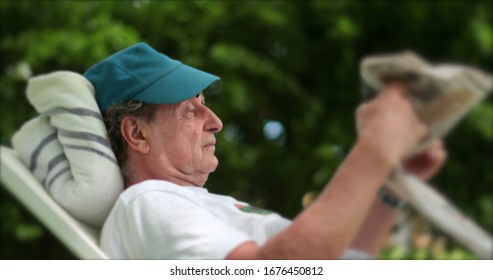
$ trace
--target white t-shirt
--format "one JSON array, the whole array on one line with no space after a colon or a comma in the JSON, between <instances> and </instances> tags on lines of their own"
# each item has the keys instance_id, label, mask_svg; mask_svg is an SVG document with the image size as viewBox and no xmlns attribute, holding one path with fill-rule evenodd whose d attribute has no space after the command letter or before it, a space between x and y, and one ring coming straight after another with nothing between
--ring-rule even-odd
<instances>
[{"instance_id":1,"label":"white t-shirt","mask_svg":"<svg viewBox=\"0 0 493 280\"><path fill-rule=\"evenodd\" d=\"M260 247L269 239L289 226L291 222L277 214L253 207L232 197L208 193L207 189L196 187L185 187L176 185L169 182L157 180L148 180L130 187L121 194L103 227L101 238L101 248L113 259L223 259L237 246L247 241L255 241Z\"/></svg>"}]
</instances>

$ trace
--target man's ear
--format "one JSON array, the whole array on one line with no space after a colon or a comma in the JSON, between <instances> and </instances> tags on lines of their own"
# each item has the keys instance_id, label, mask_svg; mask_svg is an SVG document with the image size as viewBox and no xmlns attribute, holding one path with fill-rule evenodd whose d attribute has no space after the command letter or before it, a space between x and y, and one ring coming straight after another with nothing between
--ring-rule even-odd
<instances>
[{"instance_id":1,"label":"man's ear","mask_svg":"<svg viewBox=\"0 0 493 280\"><path fill-rule=\"evenodd\" d=\"M146 123L133 117L127 116L122 119L120 126L120 132L122 136L125 140L129 148L136 151L146 154L150 151L149 138L146 127Z\"/></svg>"}]
</instances>

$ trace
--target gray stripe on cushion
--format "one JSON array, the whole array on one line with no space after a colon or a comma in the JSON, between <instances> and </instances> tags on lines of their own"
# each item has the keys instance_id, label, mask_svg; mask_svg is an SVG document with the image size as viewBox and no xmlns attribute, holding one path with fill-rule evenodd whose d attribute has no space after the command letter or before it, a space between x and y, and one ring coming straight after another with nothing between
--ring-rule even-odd
<instances>
[{"instance_id":1,"label":"gray stripe on cushion","mask_svg":"<svg viewBox=\"0 0 493 280\"><path fill-rule=\"evenodd\" d=\"M96 118L102 121L103 121L103 119L100 112L95 111L84 108L59 108L61 107L57 108L51 109L43 113L45 115L51 115L68 113L73 114L80 116L88 116Z\"/></svg>"},{"instance_id":2,"label":"gray stripe on cushion","mask_svg":"<svg viewBox=\"0 0 493 280\"><path fill-rule=\"evenodd\" d=\"M61 162L65 160L67 160L66 155L62 153L53 158L48 164L48 169L47 173L49 174L54 167Z\"/></svg>"},{"instance_id":3,"label":"gray stripe on cushion","mask_svg":"<svg viewBox=\"0 0 493 280\"><path fill-rule=\"evenodd\" d=\"M88 132L73 131L61 129L58 130L60 136L61 135L65 137L84 140L93 141L105 146L111 150L111 146L110 142L107 138Z\"/></svg>"},{"instance_id":4,"label":"gray stripe on cushion","mask_svg":"<svg viewBox=\"0 0 493 280\"><path fill-rule=\"evenodd\" d=\"M64 147L69 149L82 150L86 151L93 152L109 160L118 166L118 164L116 160L114 158L107 154L94 148L89 147L85 146L75 145L65 144Z\"/></svg>"},{"instance_id":5,"label":"gray stripe on cushion","mask_svg":"<svg viewBox=\"0 0 493 280\"><path fill-rule=\"evenodd\" d=\"M93 148L83 146L71 145L64 145L65 148L88 151L93 152L101 156L106 158L115 164L118 165L117 161L110 156L106 154L105 153ZM48 184L45 183L47 178L44 179L43 186L44 184L48 191L49 190L56 179L65 173L71 170L69 165L58 172L49 180ZM49 164L48 170L48 174L56 165L66 159L66 158L65 154L60 154L52 159Z\"/></svg>"},{"instance_id":6,"label":"gray stripe on cushion","mask_svg":"<svg viewBox=\"0 0 493 280\"><path fill-rule=\"evenodd\" d=\"M37 166L37 159L43 148L50 142L55 139L56 139L57 135L56 132L47 136L40 142L31 155L29 170L33 173Z\"/></svg>"},{"instance_id":7,"label":"gray stripe on cushion","mask_svg":"<svg viewBox=\"0 0 493 280\"><path fill-rule=\"evenodd\" d=\"M56 179L66 172L70 171L70 166L68 166L62 169L53 176L50 180L47 185L45 184L47 190L49 190Z\"/></svg>"}]
</instances>

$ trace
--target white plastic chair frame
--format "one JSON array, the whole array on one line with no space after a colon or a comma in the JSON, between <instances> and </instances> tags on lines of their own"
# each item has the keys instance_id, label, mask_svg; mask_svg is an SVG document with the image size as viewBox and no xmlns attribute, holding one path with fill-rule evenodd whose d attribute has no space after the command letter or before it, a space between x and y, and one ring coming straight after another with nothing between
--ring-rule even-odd
<instances>
[{"instance_id":1,"label":"white plastic chair frame","mask_svg":"<svg viewBox=\"0 0 493 280\"><path fill-rule=\"evenodd\" d=\"M0 179L5 187L36 217L77 257L81 259L108 259L108 256L102 251L98 245L100 231L77 220L71 216L53 200L34 176L21 161L14 150L8 147L0 146Z\"/></svg>"}]
</instances>

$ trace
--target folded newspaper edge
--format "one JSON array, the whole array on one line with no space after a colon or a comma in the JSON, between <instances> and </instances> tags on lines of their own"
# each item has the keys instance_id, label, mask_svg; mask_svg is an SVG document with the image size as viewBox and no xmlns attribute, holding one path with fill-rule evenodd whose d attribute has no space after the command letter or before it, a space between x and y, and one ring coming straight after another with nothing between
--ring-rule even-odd
<instances>
[{"instance_id":1,"label":"folded newspaper edge","mask_svg":"<svg viewBox=\"0 0 493 280\"><path fill-rule=\"evenodd\" d=\"M452 64L433 65L428 63L413 52L408 51L401 53L368 57L363 59L360 66L361 75L363 82L363 93L367 99L373 97L389 83L396 81L404 84L407 90L406 94L412 103L422 121L430 127L429 135L412 150L409 156L418 153L428 145L433 140L444 136L475 106L487 96L493 89L493 76L472 67ZM401 168L397 168L387 183L388 187L434 224L476 254L480 259L493 259L493 238L465 215L436 190L415 177L405 173Z\"/></svg>"}]
</instances>

